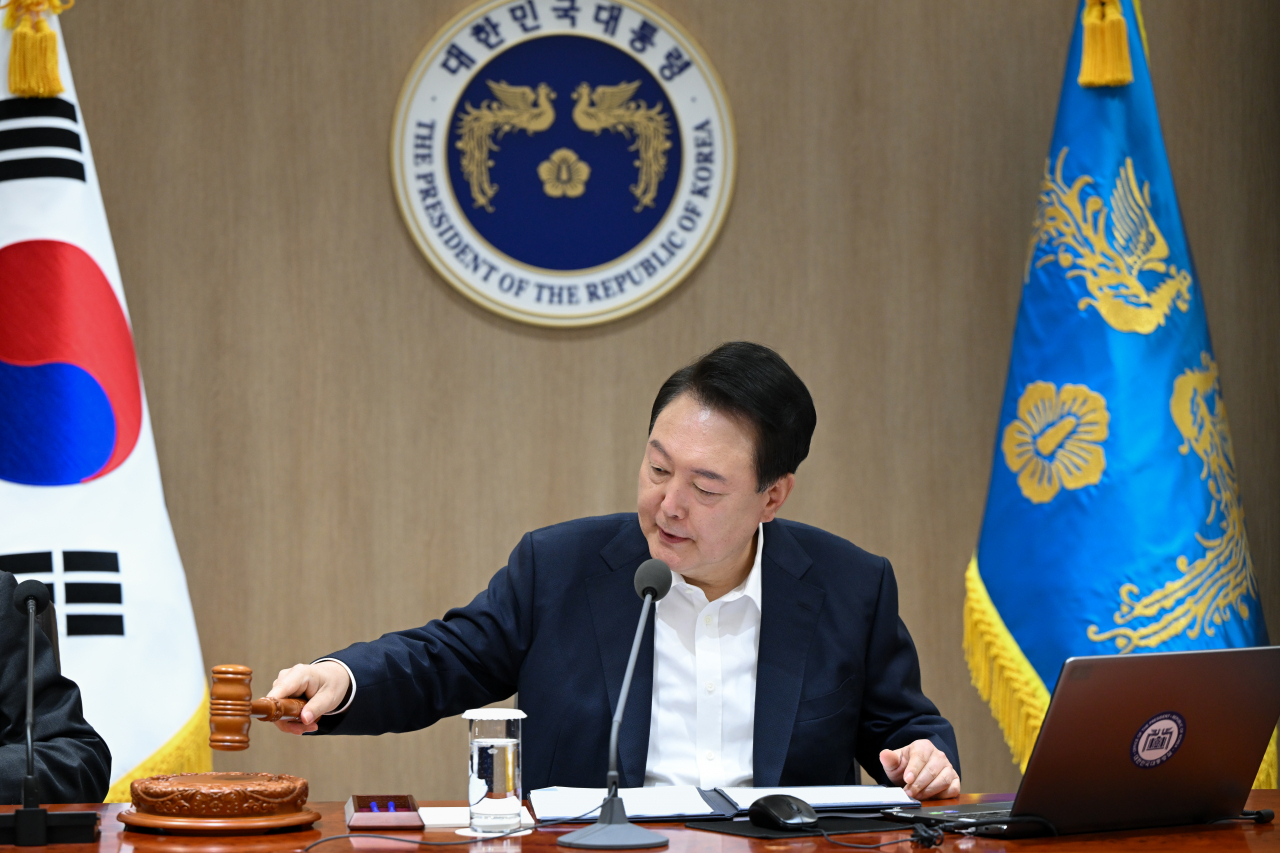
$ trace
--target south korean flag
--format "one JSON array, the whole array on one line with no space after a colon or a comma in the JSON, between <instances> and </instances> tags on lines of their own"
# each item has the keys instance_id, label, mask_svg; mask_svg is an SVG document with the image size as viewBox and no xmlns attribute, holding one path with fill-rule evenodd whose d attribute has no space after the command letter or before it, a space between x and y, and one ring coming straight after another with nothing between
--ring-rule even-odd
<instances>
[{"instance_id":1,"label":"south korean flag","mask_svg":"<svg viewBox=\"0 0 1280 853\"><path fill-rule=\"evenodd\" d=\"M55 17L45 23L56 37L61 93L51 97L15 97L5 81L0 87L0 520L0 569L48 584L56 609L62 672L81 688L85 717L105 739L112 754L112 787L107 801L128 801L131 779L155 774L209 770L208 701L200 648L186 580L170 524L120 276L86 130L60 28ZM0 78L9 66L14 30L0 30Z\"/></svg>"}]
</instances>

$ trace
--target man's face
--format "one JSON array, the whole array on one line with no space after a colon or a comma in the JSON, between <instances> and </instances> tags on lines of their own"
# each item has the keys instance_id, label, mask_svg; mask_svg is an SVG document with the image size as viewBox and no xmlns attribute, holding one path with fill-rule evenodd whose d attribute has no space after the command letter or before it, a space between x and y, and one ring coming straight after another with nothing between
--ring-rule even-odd
<instances>
[{"instance_id":1,"label":"man's face","mask_svg":"<svg viewBox=\"0 0 1280 853\"><path fill-rule=\"evenodd\" d=\"M662 560L692 583L716 586L732 581L735 586L750 565L753 537L760 522L772 520L795 479L789 474L764 493L757 492L753 436L748 427L695 401L690 395L680 395L660 413L651 432L639 472L638 515L652 557Z\"/></svg>"}]
</instances>

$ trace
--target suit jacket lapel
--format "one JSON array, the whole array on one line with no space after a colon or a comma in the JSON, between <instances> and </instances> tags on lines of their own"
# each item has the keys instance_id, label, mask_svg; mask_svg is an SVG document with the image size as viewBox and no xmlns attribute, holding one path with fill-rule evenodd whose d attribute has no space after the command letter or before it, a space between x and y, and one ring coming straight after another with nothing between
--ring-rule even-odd
<instances>
[{"instance_id":1,"label":"suit jacket lapel","mask_svg":"<svg viewBox=\"0 0 1280 853\"><path fill-rule=\"evenodd\" d=\"M807 660L809 648L826 593L800 579L813 562L784 526L776 522L765 524L765 548L762 560L762 609L757 668L753 754L753 784L758 787L778 785L788 749L804 678L804 667L796 664Z\"/></svg>"},{"instance_id":2,"label":"suit jacket lapel","mask_svg":"<svg viewBox=\"0 0 1280 853\"><path fill-rule=\"evenodd\" d=\"M634 590L634 573L639 564L649 556L648 546L635 518L600 553L611 570L586 580L587 593L608 697L610 718L615 713L633 637L642 605ZM637 787L643 785L651 717L654 635L653 612L651 608L634 671L627 704L619 734L619 770L621 787Z\"/></svg>"}]
</instances>

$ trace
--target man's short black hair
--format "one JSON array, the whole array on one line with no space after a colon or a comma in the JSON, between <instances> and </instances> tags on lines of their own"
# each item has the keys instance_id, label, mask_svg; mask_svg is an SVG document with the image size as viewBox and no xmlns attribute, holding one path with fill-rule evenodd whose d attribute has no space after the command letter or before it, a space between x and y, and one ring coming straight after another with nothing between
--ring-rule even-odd
<instances>
[{"instance_id":1,"label":"man's short black hair","mask_svg":"<svg viewBox=\"0 0 1280 853\"><path fill-rule=\"evenodd\" d=\"M748 424L755 434L755 464L758 492L763 492L788 473L793 473L807 456L816 423L816 413L809 390L786 362L774 351L760 344L738 341L723 344L673 374L660 388L651 411L650 434L660 412L680 395L688 393L698 402L717 412Z\"/></svg>"}]
</instances>

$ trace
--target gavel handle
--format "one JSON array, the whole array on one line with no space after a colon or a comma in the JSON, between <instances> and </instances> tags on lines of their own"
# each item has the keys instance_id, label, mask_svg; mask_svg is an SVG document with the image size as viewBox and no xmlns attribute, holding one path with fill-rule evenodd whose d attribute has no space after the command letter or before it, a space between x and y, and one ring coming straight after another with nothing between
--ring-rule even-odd
<instances>
[{"instance_id":1,"label":"gavel handle","mask_svg":"<svg viewBox=\"0 0 1280 853\"><path fill-rule=\"evenodd\" d=\"M277 699L266 697L251 701L251 716L256 719L271 722L282 720L287 721L298 721L302 710L306 703L303 699L293 698Z\"/></svg>"}]
</instances>

